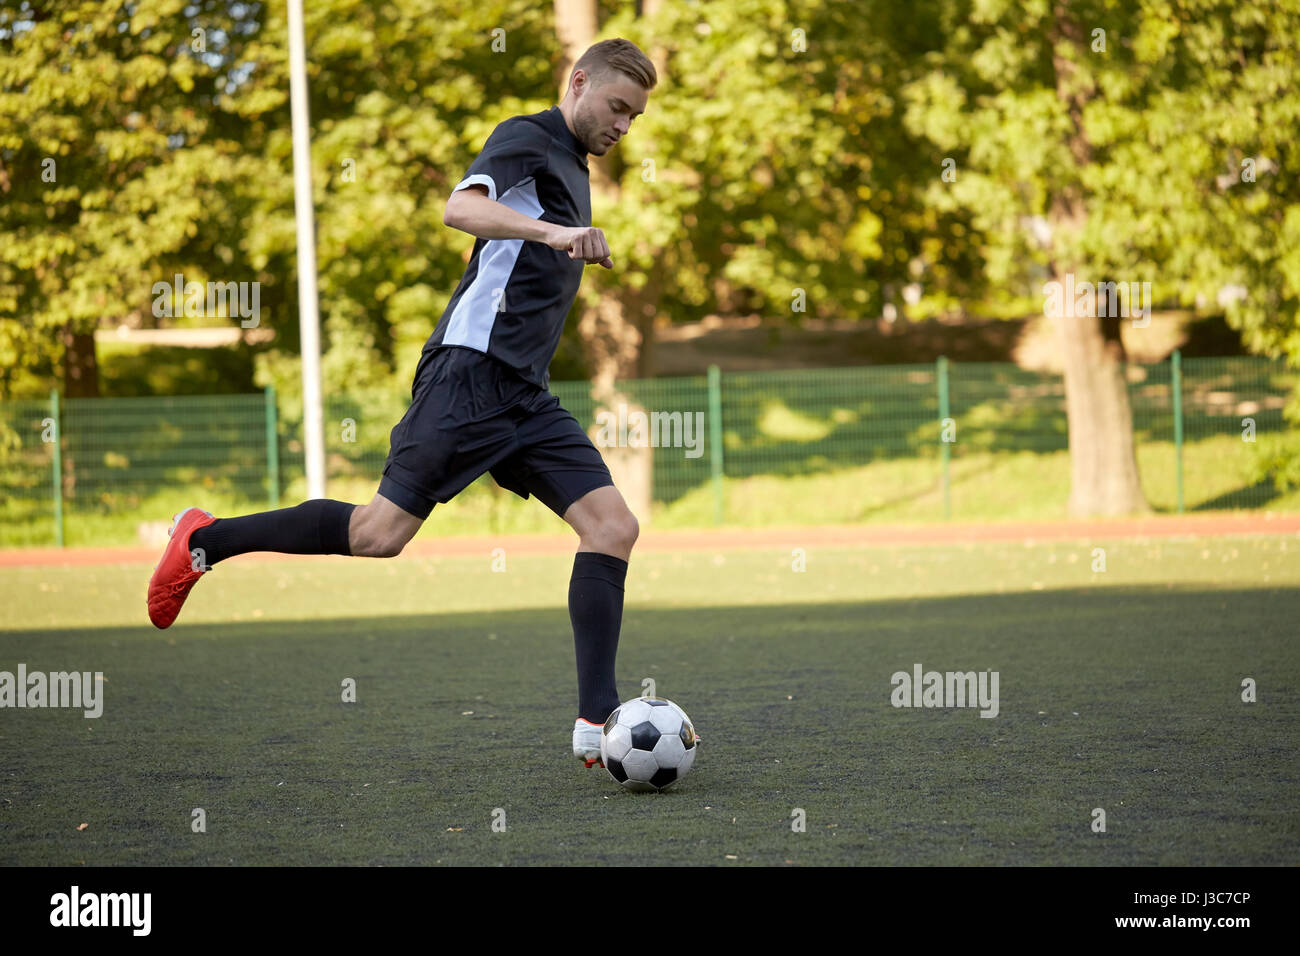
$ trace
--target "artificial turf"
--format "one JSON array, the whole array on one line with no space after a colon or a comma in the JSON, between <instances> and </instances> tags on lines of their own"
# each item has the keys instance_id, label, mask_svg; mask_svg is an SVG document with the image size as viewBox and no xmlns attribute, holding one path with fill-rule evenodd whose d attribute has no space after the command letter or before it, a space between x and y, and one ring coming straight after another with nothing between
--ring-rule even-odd
<instances>
[{"instance_id":1,"label":"artificial turf","mask_svg":"<svg viewBox=\"0 0 1300 956\"><path fill-rule=\"evenodd\" d=\"M619 663L622 696L640 695L645 677L689 712L704 739L694 770L672 790L652 796L623 792L603 770L587 771L568 753L576 693L565 593L571 557L507 555L506 571L494 571L488 541L481 559L228 561L201 582L175 627L160 633L143 616L148 566L0 568L0 670L102 671L103 716L53 709L0 709L0 863L7 865L269 865L720 864L1294 865L1300 857L1300 539L1277 537L818 549L778 549L633 555ZM999 715L982 719L977 708L894 708L891 675L923 669L999 672ZM1255 681L1257 702L1242 701L1243 679ZM355 681L356 703L342 701L346 678ZM193 829L201 807L207 832Z\"/></svg>"}]
</instances>

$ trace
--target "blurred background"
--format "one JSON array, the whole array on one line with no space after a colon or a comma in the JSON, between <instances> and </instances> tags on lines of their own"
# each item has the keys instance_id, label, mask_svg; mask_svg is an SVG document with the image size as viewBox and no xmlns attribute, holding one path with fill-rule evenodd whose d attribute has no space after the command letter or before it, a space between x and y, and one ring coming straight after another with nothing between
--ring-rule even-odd
<instances>
[{"instance_id":1,"label":"blurred background","mask_svg":"<svg viewBox=\"0 0 1300 956\"><path fill-rule=\"evenodd\" d=\"M497 122L558 103L577 55L600 38L627 37L655 60L660 80L627 139L591 166L593 224L606 231L616 268L589 269L551 370L553 392L597 437L601 414L656 417L654 435L601 444L619 485L643 523L657 528L1048 519L1237 509L1300 511L1300 189L1292 160L1300 133L1300 3L879 2L502 0L465 6L439 0L311 0L305 10L329 497L370 500L421 351L467 264L474 239L441 223L445 201ZM0 7L0 546L156 544L174 512L194 503L222 516L293 504L306 496L286 15L283 2L24 2ZM482 479L427 523L421 535L560 530L559 519ZM170 292L177 277L204 284L257 284L257 318ZM1051 290L1082 289L1060 316ZM1106 282L1144 295L1092 295ZM700 416L702 436L674 431Z\"/></svg>"}]
</instances>

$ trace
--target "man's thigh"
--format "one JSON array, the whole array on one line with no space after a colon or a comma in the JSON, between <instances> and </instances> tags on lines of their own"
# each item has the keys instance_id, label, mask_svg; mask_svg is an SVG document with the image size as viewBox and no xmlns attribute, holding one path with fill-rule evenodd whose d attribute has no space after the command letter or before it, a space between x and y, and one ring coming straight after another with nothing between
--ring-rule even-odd
<instances>
[{"instance_id":1,"label":"man's thigh","mask_svg":"<svg viewBox=\"0 0 1300 956\"><path fill-rule=\"evenodd\" d=\"M561 406L553 394L542 392L530 404L527 417L520 422L516 434L518 450L491 469L492 476L499 485L524 497L534 495L561 518L572 504L597 488L613 485L612 477L601 455L573 416Z\"/></svg>"},{"instance_id":2,"label":"man's thigh","mask_svg":"<svg viewBox=\"0 0 1300 956\"><path fill-rule=\"evenodd\" d=\"M528 387L520 380L502 373L493 359L469 349L451 348L438 350L426 363L423 359L414 385L412 405L391 432L389 453L378 493L403 510L419 518L427 518L435 504L449 500L517 449L517 403L527 397Z\"/></svg>"}]
</instances>

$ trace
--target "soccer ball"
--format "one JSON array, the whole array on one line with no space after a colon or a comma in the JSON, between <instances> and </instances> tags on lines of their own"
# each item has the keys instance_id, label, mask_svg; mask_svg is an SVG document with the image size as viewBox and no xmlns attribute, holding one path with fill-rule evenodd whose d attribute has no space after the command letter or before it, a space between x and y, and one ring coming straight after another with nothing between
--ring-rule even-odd
<instances>
[{"instance_id":1,"label":"soccer ball","mask_svg":"<svg viewBox=\"0 0 1300 956\"><path fill-rule=\"evenodd\" d=\"M697 750L697 738L690 718L674 702L658 697L641 697L623 703L606 719L601 736L601 754L605 769L625 788L641 792L662 791L684 776L694 763Z\"/></svg>"}]
</instances>

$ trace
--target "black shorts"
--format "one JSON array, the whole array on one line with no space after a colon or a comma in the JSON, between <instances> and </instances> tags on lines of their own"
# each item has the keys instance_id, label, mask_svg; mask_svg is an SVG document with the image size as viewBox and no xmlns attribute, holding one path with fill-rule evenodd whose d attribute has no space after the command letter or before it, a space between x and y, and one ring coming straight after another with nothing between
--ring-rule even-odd
<instances>
[{"instance_id":1,"label":"black shorts","mask_svg":"<svg viewBox=\"0 0 1300 956\"><path fill-rule=\"evenodd\" d=\"M451 345L423 353L412 388L412 404L390 434L390 448L378 493L417 518L427 518L436 503L446 503L486 471L498 485L528 499L530 492L561 517L572 503L596 488L613 484L608 468L581 426L552 393L526 381L507 366L479 351Z\"/></svg>"}]
</instances>

